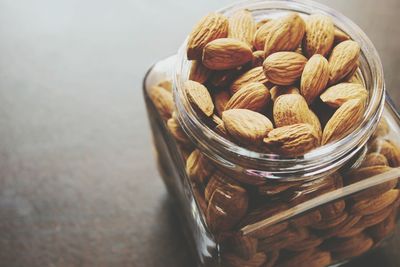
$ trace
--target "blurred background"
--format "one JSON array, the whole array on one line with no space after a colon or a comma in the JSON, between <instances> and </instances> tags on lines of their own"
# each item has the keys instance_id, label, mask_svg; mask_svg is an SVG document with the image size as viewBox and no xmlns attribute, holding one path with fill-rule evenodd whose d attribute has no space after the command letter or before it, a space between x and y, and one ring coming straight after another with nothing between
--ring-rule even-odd
<instances>
[{"instance_id":1,"label":"blurred background","mask_svg":"<svg viewBox=\"0 0 400 267\"><path fill-rule=\"evenodd\" d=\"M194 262L188 250L170 200L158 175L152 153L151 138L142 95L142 79L146 71L154 62L175 52L196 21L208 12L232 3L227 0L178 1L174 0L121 0L117 1L95 0L0 0L0 266L63 266L140 266L153 267L166 266L183 267L194 266ZM400 103L400 93L397 87L400 82L400 28L398 24L400 0L375 1L371 0L326 0L321 2L339 10L358 24L369 36L380 54L385 70L387 87L396 103ZM348 266L373 266L400 267L400 237L396 236L387 248L376 251Z\"/></svg>"}]
</instances>

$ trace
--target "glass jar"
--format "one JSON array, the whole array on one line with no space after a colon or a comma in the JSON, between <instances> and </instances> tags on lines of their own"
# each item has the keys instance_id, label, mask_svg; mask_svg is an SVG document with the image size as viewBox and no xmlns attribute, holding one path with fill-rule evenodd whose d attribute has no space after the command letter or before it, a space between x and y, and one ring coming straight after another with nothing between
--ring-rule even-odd
<instances>
[{"instance_id":1,"label":"glass jar","mask_svg":"<svg viewBox=\"0 0 400 267\"><path fill-rule=\"evenodd\" d=\"M400 133L400 118L385 91L382 67L377 52L367 37L356 25L339 13L325 6L309 1L248 1L218 11L228 17L238 9L249 9L257 21L281 15L289 11L295 11L305 16L316 12L328 14L332 17L336 26L361 45L360 64L356 74L370 93L368 104L362 122L351 134L339 141L323 146L297 158L286 158L271 154L255 152L241 147L222 137L209 127L216 122L199 117L188 101L182 85L188 78L191 64L186 57L186 41L181 47L178 54L156 63L148 72L144 80L144 94L153 136L159 170L168 189L177 201L177 213L184 223L186 235L201 266L326 266L343 263L380 245L392 234L396 227L398 207L400 203L398 176L400 178L400 150L396 138ZM172 84L161 84L163 101L169 101L170 106L155 103L151 90L163 80L173 80ZM174 95L174 114L171 109L172 91Z\"/></svg>"}]
</instances>

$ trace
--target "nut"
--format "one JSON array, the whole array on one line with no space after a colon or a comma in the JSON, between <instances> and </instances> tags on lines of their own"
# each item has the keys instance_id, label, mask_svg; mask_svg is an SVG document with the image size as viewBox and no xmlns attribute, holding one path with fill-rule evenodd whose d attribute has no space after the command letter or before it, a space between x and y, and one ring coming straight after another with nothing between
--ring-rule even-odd
<instances>
[{"instance_id":1,"label":"nut","mask_svg":"<svg viewBox=\"0 0 400 267\"><path fill-rule=\"evenodd\" d=\"M319 14L313 14L308 17L306 21L306 29L305 36L303 42L303 50L306 56L311 57L316 54L319 54L323 56L327 55L331 50L333 44L334 38L334 32L335 30L333 22L331 18L325 15Z\"/></svg>"},{"instance_id":2,"label":"nut","mask_svg":"<svg viewBox=\"0 0 400 267\"><path fill-rule=\"evenodd\" d=\"M149 97L152 101L155 107L159 113L161 117L165 120L170 119L174 110L174 105L172 93L159 86L154 86L149 89L148 93Z\"/></svg>"},{"instance_id":3,"label":"nut","mask_svg":"<svg viewBox=\"0 0 400 267\"><path fill-rule=\"evenodd\" d=\"M252 46L252 43L256 29L256 24L250 11L246 10L240 10L236 12L229 18L229 26L228 37L230 38L234 38L246 43L250 46Z\"/></svg>"},{"instance_id":4,"label":"nut","mask_svg":"<svg viewBox=\"0 0 400 267\"><path fill-rule=\"evenodd\" d=\"M187 56L189 60L200 60L203 52L203 48L210 42L216 39L221 38L227 37L228 33L228 25L229 23L227 18L220 14L214 13L210 13L199 21L190 34L188 39L187 50Z\"/></svg>"},{"instance_id":5,"label":"nut","mask_svg":"<svg viewBox=\"0 0 400 267\"><path fill-rule=\"evenodd\" d=\"M240 66L252 60L253 56L251 47L247 43L231 38L222 38L209 42L204 48L203 53L203 57L202 61L205 67L209 69L216 70L223 70L232 69Z\"/></svg>"},{"instance_id":6,"label":"nut","mask_svg":"<svg viewBox=\"0 0 400 267\"><path fill-rule=\"evenodd\" d=\"M264 73L266 78L271 82L278 85L290 85L300 78L301 76L307 60L304 56L295 52L277 52L268 56L265 60L263 64Z\"/></svg>"},{"instance_id":7,"label":"nut","mask_svg":"<svg viewBox=\"0 0 400 267\"><path fill-rule=\"evenodd\" d=\"M231 97L225 107L225 110L234 109L246 109L260 112L265 108L270 99L270 94L268 88L264 84L260 83L250 83L245 85Z\"/></svg>"},{"instance_id":8,"label":"nut","mask_svg":"<svg viewBox=\"0 0 400 267\"><path fill-rule=\"evenodd\" d=\"M189 100L194 107L196 109L200 111L205 115L209 117L213 114L214 110L214 105L210 94L205 86L197 82L188 80L184 83L184 87Z\"/></svg>"},{"instance_id":9,"label":"nut","mask_svg":"<svg viewBox=\"0 0 400 267\"><path fill-rule=\"evenodd\" d=\"M327 89L320 97L323 102L336 109L349 100L354 99L358 99L365 103L368 96L368 91L361 84L349 83L341 83Z\"/></svg>"},{"instance_id":10,"label":"nut","mask_svg":"<svg viewBox=\"0 0 400 267\"><path fill-rule=\"evenodd\" d=\"M350 72L354 71L354 68L358 63L359 56L360 52L360 48L359 44L354 41L349 40L340 43L333 49L331 54L329 58L329 62L330 78L329 83L332 84L339 82L347 76Z\"/></svg>"},{"instance_id":11,"label":"nut","mask_svg":"<svg viewBox=\"0 0 400 267\"><path fill-rule=\"evenodd\" d=\"M257 67L252 69L251 69L241 75L234 80L230 87L230 90L231 94L234 94L239 90L245 85L249 83L257 82L262 83L266 83L267 79L265 75L262 67Z\"/></svg>"}]
</instances>

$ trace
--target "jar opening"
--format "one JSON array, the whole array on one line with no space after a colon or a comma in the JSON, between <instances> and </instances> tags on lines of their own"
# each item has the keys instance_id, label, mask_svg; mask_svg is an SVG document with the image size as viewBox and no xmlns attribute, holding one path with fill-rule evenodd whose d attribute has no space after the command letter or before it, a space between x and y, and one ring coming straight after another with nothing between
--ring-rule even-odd
<instances>
[{"instance_id":1,"label":"jar opening","mask_svg":"<svg viewBox=\"0 0 400 267\"><path fill-rule=\"evenodd\" d=\"M368 104L363 116L362 122L348 135L342 139L317 148L300 157L294 158L288 158L273 154L255 152L240 146L224 138L205 125L189 103L186 95L182 89L184 81L188 79L191 64L186 57L186 48L187 38L179 50L175 73L173 77L175 103L177 107L179 121L186 132L199 149L211 159L232 169L242 168L244 172L249 172L254 175L266 178L279 179L301 179L318 176L318 174L325 174L331 170L334 171L359 151L371 135L381 117L385 100L385 87L382 66L377 51L367 36L357 25L340 13L324 5L309 0L277 1L262 1L258 0L239 3L218 11L227 16L240 9L247 9L252 12L256 20L292 11L297 12L306 16L313 13L323 13L332 17L335 26L346 33L361 46L360 63L360 69L366 88L370 93Z\"/></svg>"}]
</instances>

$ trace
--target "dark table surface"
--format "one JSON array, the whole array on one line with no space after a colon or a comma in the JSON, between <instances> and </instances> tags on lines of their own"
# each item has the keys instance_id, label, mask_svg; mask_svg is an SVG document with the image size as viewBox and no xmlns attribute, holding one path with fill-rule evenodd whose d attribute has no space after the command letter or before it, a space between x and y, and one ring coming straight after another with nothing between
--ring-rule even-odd
<instances>
[{"instance_id":1,"label":"dark table surface","mask_svg":"<svg viewBox=\"0 0 400 267\"><path fill-rule=\"evenodd\" d=\"M178 222L157 171L152 153L150 134L141 92L141 79L152 62L175 52L194 22L207 12L226 5L231 1L183 1L161 0L146 1L128 0L113 1L99 0L0 0L0 266L14 267L21 266L41 267L50 266L137 266L156 267L165 266L184 267L193 266L193 260L188 251ZM378 49L385 68L387 86L396 102L400 101L398 86L400 82L400 28L398 24L400 5L399 0L362 0L342 1L323 1L350 17L366 31ZM399 234L388 246L354 262L350 266L377 266L400 267L400 239Z\"/></svg>"}]
</instances>

